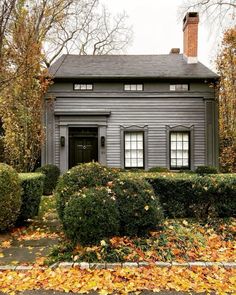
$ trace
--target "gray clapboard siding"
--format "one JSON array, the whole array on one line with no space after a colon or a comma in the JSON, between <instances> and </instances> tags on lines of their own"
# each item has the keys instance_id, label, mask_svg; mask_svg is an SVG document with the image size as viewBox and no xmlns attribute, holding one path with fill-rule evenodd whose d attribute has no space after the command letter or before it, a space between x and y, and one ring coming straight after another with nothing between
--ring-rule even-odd
<instances>
[{"instance_id":1,"label":"gray clapboard siding","mask_svg":"<svg viewBox=\"0 0 236 295\"><path fill-rule=\"evenodd\" d=\"M143 97L129 97L126 92L126 97L114 97L114 92L112 97L101 97L99 92L99 97L77 97L73 97L76 93L60 93L55 102L55 111L59 112L75 110L82 111L102 109L111 111L111 115L107 120L107 166L120 167L121 163L120 142L120 132L121 126L128 127L134 125L143 126L148 125L148 168L155 166L167 166L167 144L166 125L173 127L177 125L181 125L189 127L194 125L194 167L206 164L206 154L205 150L206 146L205 133L205 105L203 97L211 97L213 93L201 93L197 92L194 97L189 97L190 93L185 93L180 97L170 97L170 92L168 98L163 97L159 94L152 97L147 97L147 93L142 93ZM58 121L56 120L54 137L55 145L55 151L54 158L55 164L59 165L59 130ZM94 96L98 94L93 93ZM168 95L165 93L161 95Z\"/></svg>"}]
</instances>

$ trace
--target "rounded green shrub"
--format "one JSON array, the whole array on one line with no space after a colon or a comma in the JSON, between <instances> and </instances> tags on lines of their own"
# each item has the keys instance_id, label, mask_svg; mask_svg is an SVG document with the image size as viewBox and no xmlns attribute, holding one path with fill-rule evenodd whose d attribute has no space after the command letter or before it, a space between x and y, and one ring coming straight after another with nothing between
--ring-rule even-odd
<instances>
[{"instance_id":1,"label":"rounded green shrub","mask_svg":"<svg viewBox=\"0 0 236 295\"><path fill-rule=\"evenodd\" d=\"M75 243L79 243L82 245L89 245L99 243L102 239L110 237L118 234L119 226L119 213L116 204L115 196L108 187L98 187L94 188L86 188L75 194L74 197L69 200L64 212L63 224L64 230L68 238Z\"/></svg>"},{"instance_id":2,"label":"rounded green shrub","mask_svg":"<svg viewBox=\"0 0 236 295\"><path fill-rule=\"evenodd\" d=\"M163 218L163 214L162 209L157 196L155 196L154 192L151 186L147 181L140 179L127 179L123 181L119 180L114 182L112 189L116 196L120 217L120 234L128 236L141 236L145 234L150 230L155 229Z\"/></svg>"},{"instance_id":3,"label":"rounded green shrub","mask_svg":"<svg viewBox=\"0 0 236 295\"><path fill-rule=\"evenodd\" d=\"M14 226L19 214L21 205L21 189L19 177L16 171L11 167L5 164L0 163L0 206L1 210L0 219L0 231L4 231Z\"/></svg>"},{"instance_id":4,"label":"rounded green shrub","mask_svg":"<svg viewBox=\"0 0 236 295\"><path fill-rule=\"evenodd\" d=\"M60 176L60 169L55 165L51 164L47 164L37 169L36 172L39 172L45 175L44 185L43 190L43 194L46 195L51 195L57 184L59 176Z\"/></svg>"},{"instance_id":5,"label":"rounded green shrub","mask_svg":"<svg viewBox=\"0 0 236 295\"><path fill-rule=\"evenodd\" d=\"M161 172L159 173L164 172L169 172L171 171L167 168L165 167L161 167L158 166L154 167L153 167L148 170L150 172Z\"/></svg>"},{"instance_id":6,"label":"rounded green shrub","mask_svg":"<svg viewBox=\"0 0 236 295\"><path fill-rule=\"evenodd\" d=\"M21 173L19 174L22 190L22 196L21 194L22 203L19 216L17 222L20 223L26 220L38 215L39 207L41 199L43 192L43 190L45 175L41 173Z\"/></svg>"},{"instance_id":7,"label":"rounded green shrub","mask_svg":"<svg viewBox=\"0 0 236 295\"><path fill-rule=\"evenodd\" d=\"M114 169L103 166L101 164L94 162L83 164L74 167L61 176L58 182L55 192L57 203L57 207L58 215L62 221L64 213L65 206L70 199L83 188L89 188L99 186L107 185L108 182L115 180L118 176L118 170Z\"/></svg>"},{"instance_id":8,"label":"rounded green shrub","mask_svg":"<svg viewBox=\"0 0 236 295\"><path fill-rule=\"evenodd\" d=\"M196 173L200 175L211 174L217 174L218 172L217 168L212 166L198 166L195 171Z\"/></svg>"}]
</instances>

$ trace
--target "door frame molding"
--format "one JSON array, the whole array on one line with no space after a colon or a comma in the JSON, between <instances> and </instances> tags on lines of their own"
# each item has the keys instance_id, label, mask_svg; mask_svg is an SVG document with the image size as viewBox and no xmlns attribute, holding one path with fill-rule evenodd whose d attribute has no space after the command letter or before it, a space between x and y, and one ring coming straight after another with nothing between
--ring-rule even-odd
<instances>
[{"instance_id":1,"label":"door frame molding","mask_svg":"<svg viewBox=\"0 0 236 295\"><path fill-rule=\"evenodd\" d=\"M103 136L107 139L107 116L103 116L97 115L99 116L59 116L58 124L59 130L59 136L55 142L55 151L60 154L59 160L60 158L60 168L61 172L66 172L69 168L69 155L68 157L69 149L69 128L72 127L98 127L98 161L103 165L107 164L107 146L101 147L101 137ZM60 139L61 135L65 137L65 146L63 147L60 146Z\"/></svg>"}]
</instances>

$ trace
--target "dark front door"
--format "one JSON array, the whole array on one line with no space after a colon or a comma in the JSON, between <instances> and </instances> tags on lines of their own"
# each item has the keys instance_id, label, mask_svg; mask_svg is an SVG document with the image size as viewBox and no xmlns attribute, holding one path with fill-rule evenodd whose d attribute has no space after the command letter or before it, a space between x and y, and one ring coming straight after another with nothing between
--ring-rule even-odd
<instances>
[{"instance_id":1,"label":"dark front door","mask_svg":"<svg viewBox=\"0 0 236 295\"><path fill-rule=\"evenodd\" d=\"M70 168L78 164L83 163L94 161L98 161L98 139L97 135L98 133L97 128L70 128L69 131L69 168Z\"/></svg>"}]
</instances>

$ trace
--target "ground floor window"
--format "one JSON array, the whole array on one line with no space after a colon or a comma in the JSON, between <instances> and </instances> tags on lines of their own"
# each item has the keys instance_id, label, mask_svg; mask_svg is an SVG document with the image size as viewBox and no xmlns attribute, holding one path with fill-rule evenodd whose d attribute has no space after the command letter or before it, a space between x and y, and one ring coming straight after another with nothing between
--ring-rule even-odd
<instances>
[{"instance_id":1,"label":"ground floor window","mask_svg":"<svg viewBox=\"0 0 236 295\"><path fill-rule=\"evenodd\" d=\"M128 131L124 132L124 141L125 147L124 145L125 153L125 168L144 168L144 132L140 131Z\"/></svg>"},{"instance_id":2,"label":"ground floor window","mask_svg":"<svg viewBox=\"0 0 236 295\"><path fill-rule=\"evenodd\" d=\"M173 169L190 169L190 133L188 132L173 131L171 132L170 133L170 168Z\"/></svg>"}]
</instances>

